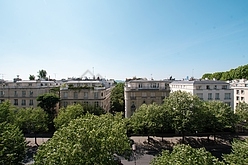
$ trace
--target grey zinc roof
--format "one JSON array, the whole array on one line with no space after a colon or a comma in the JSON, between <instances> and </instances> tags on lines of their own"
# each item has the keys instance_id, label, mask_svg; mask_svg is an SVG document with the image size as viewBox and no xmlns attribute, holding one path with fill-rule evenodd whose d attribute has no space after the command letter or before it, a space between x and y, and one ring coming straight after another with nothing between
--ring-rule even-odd
<instances>
[{"instance_id":1,"label":"grey zinc roof","mask_svg":"<svg viewBox=\"0 0 248 165\"><path fill-rule=\"evenodd\" d=\"M174 81L170 84L230 84L224 81L210 80L196 80L192 81Z\"/></svg>"}]
</instances>

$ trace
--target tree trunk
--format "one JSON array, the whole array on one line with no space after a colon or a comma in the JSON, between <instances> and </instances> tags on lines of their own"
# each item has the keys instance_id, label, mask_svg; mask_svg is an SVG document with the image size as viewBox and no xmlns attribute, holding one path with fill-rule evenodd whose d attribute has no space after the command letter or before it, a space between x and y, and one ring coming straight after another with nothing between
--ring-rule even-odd
<instances>
[{"instance_id":1,"label":"tree trunk","mask_svg":"<svg viewBox=\"0 0 248 165\"><path fill-rule=\"evenodd\" d=\"M37 142L37 138L36 133L34 133L35 139L35 143L38 147L39 145Z\"/></svg>"}]
</instances>

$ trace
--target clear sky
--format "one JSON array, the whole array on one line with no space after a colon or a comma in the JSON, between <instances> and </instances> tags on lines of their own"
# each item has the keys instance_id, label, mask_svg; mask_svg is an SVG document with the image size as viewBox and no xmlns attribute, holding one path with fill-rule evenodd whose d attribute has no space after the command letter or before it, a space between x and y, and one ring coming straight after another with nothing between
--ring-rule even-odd
<instances>
[{"instance_id":1,"label":"clear sky","mask_svg":"<svg viewBox=\"0 0 248 165\"><path fill-rule=\"evenodd\" d=\"M0 78L11 80L19 74L22 79L27 80L30 74L37 76L37 72L42 69L46 70L50 78L61 79L71 77L79 77L88 69L96 74L98 73L104 77L124 80L125 78L140 77L163 79L172 76L178 79L193 76L199 78L206 72L226 71L248 63L248 0L0 0Z\"/></svg>"}]
</instances>

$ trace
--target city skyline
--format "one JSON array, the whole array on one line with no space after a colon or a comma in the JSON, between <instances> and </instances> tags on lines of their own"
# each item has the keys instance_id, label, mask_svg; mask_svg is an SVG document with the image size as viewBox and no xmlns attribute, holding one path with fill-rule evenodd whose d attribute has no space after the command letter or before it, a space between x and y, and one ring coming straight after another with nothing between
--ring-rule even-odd
<instances>
[{"instance_id":1,"label":"city skyline","mask_svg":"<svg viewBox=\"0 0 248 165\"><path fill-rule=\"evenodd\" d=\"M159 80L171 77L181 79L192 76L199 78L205 73L211 73L219 71L228 71L239 66L247 64L248 58L248 1L244 0L210 1L157 0L157 1L142 0L133 1L129 0L83 1L69 1L63 0L57 1L43 0L31 1L33 0L15 1L1 0L0 5L0 52L1 58L0 77L10 81L18 75L24 80L28 79L30 75L38 75L38 71L44 69L51 78L61 79L71 77L80 77L87 69L109 79L124 80L135 76L139 77L152 78Z\"/></svg>"}]
</instances>

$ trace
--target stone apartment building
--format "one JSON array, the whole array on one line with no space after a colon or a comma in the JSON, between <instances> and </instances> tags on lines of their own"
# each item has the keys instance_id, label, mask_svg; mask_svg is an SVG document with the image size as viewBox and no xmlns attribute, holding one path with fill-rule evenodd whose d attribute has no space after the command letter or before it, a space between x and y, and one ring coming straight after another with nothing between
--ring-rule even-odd
<instances>
[{"instance_id":1,"label":"stone apartment building","mask_svg":"<svg viewBox=\"0 0 248 165\"><path fill-rule=\"evenodd\" d=\"M77 81L73 80L64 82L64 86L60 88L60 99L61 97L60 105L66 107L67 105L71 105L77 103L84 105L100 106L101 107L107 112L109 112L110 108L110 99L111 91L114 85L114 81L112 80L106 81L108 80L102 79L94 80L83 80Z\"/></svg>"},{"instance_id":2,"label":"stone apartment building","mask_svg":"<svg viewBox=\"0 0 248 165\"><path fill-rule=\"evenodd\" d=\"M61 100L60 103L60 107L63 106L63 107L77 103L97 106L101 106L105 110L108 112L110 108L110 98L111 90L114 85L114 81L112 80L107 81L103 79L85 80L76 81L74 80L52 81L28 80L15 79L14 81L10 81L0 80L0 103L4 101L9 100L14 105L19 108L37 107L38 103L36 100L38 96L43 94L48 93L55 87L60 87L59 96Z\"/></svg>"},{"instance_id":3,"label":"stone apartment building","mask_svg":"<svg viewBox=\"0 0 248 165\"><path fill-rule=\"evenodd\" d=\"M130 117L135 111L137 109L143 104L149 104L153 103L162 104L165 97L168 97L170 92L169 84L172 80L156 80L138 79L135 78L131 79L127 79L125 83L124 91L125 107L125 117Z\"/></svg>"},{"instance_id":4,"label":"stone apartment building","mask_svg":"<svg viewBox=\"0 0 248 165\"><path fill-rule=\"evenodd\" d=\"M16 79L13 81L9 81L1 80L0 83L0 102L2 102L8 99L11 103L19 108L36 107L37 107L38 102L36 100L37 97L45 93L49 93L51 89L60 85L58 82L50 81L31 80L23 81L20 79Z\"/></svg>"},{"instance_id":5,"label":"stone apartment building","mask_svg":"<svg viewBox=\"0 0 248 165\"><path fill-rule=\"evenodd\" d=\"M231 86L232 90L233 88L234 94L234 100L233 98L234 109L234 111L239 102L243 102L248 103L248 80L244 79L240 79L242 80L234 80L230 82Z\"/></svg>"},{"instance_id":6,"label":"stone apartment building","mask_svg":"<svg viewBox=\"0 0 248 165\"><path fill-rule=\"evenodd\" d=\"M171 92L173 92L179 90L188 92L194 95L196 95L201 99L205 101L216 100L222 101L232 107L232 109L234 108L233 99L234 98L233 91L231 88L229 83L224 81L210 80L193 80L191 81L174 81L171 83L170 84L170 88Z\"/></svg>"}]
</instances>

